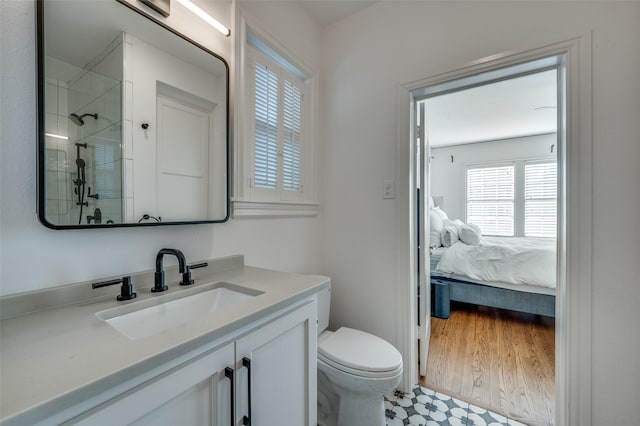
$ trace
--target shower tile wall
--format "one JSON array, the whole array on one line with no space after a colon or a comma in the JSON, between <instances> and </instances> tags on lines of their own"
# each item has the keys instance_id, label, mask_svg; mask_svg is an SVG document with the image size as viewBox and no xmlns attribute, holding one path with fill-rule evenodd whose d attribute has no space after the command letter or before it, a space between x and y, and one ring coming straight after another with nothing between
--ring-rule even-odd
<instances>
[{"instance_id":1,"label":"shower tile wall","mask_svg":"<svg viewBox=\"0 0 640 426\"><path fill-rule=\"evenodd\" d=\"M122 106L123 110L122 133L123 182L123 213L125 222L135 222L134 198L133 171L134 164L133 147L133 74L134 38L127 33L123 33L123 51L124 55L123 78L123 93Z\"/></svg>"},{"instance_id":2,"label":"shower tile wall","mask_svg":"<svg viewBox=\"0 0 640 426\"><path fill-rule=\"evenodd\" d=\"M94 214L96 207L102 211L102 224L110 220L116 223L122 223L122 178L123 168L121 143L122 133L122 87L123 59L122 36L118 37L80 73L69 82L68 89L69 113L74 113L80 116L84 114L98 114L97 120L90 116L84 117L84 126L77 126L69 121L70 139L68 156L72 165L71 169L72 179L76 179L75 159L77 154L75 143L87 143L87 148L80 147L80 155L86 162L86 190L91 189L91 195L97 194L98 199L84 197L90 205L84 207L81 219L83 225L87 223L86 217ZM71 191L75 198L70 207L71 220L77 224L80 214L80 206L75 205L78 197Z\"/></svg>"},{"instance_id":3,"label":"shower tile wall","mask_svg":"<svg viewBox=\"0 0 640 426\"><path fill-rule=\"evenodd\" d=\"M49 134L45 137L46 173L47 185L45 189L46 199L46 214L50 222L57 224L64 224L69 222L69 207L71 199L69 181L70 183L68 150L68 140L48 135L56 135L62 137L68 136L68 91L66 82L51 78L47 78L45 82L45 133Z\"/></svg>"}]
</instances>

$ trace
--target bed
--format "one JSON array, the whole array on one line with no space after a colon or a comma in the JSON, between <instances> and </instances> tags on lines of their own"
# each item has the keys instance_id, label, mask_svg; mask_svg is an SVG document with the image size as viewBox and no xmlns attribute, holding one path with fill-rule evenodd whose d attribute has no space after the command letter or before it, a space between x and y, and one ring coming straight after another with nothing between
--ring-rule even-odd
<instances>
[{"instance_id":1,"label":"bed","mask_svg":"<svg viewBox=\"0 0 640 426\"><path fill-rule=\"evenodd\" d=\"M553 317L555 316L556 270L555 239L544 238L491 237L483 236L480 245L468 245L459 241L449 247L431 248L431 278L434 306L432 310L437 317L448 318L450 301L457 301Z\"/></svg>"}]
</instances>

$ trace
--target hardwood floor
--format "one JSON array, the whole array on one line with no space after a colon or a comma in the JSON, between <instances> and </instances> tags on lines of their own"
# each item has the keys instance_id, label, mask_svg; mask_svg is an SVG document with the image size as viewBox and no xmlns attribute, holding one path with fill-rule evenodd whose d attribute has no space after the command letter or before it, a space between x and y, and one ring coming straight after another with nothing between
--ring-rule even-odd
<instances>
[{"instance_id":1,"label":"hardwood floor","mask_svg":"<svg viewBox=\"0 0 640 426\"><path fill-rule=\"evenodd\" d=\"M555 381L554 377L555 341L555 322L553 318L461 303L452 302L450 319L431 318L431 336L426 378L422 377L419 384L434 390L443 392L531 425L553 425L555 413Z\"/></svg>"}]
</instances>

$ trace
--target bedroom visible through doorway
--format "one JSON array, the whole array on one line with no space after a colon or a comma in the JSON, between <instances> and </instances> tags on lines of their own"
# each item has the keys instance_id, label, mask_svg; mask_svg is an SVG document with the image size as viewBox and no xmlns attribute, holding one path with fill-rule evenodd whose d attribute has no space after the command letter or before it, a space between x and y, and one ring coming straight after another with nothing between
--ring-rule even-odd
<instances>
[{"instance_id":1,"label":"bedroom visible through doorway","mask_svg":"<svg viewBox=\"0 0 640 426\"><path fill-rule=\"evenodd\" d=\"M564 183L559 179L558 152L562 140L557 131L563 107L560 60L548 59L494 71L494 78L469 77L414 91L417 130L416 185L424 196L420 239L427 250L419 256L425 287L421 286L424 302L430 304L432 318L425 321L428 344L419 346L427 358L421 361L421 384L529 424L555 424L555 306L558 235L559 187Z\"/></svg>"}]
</instances>

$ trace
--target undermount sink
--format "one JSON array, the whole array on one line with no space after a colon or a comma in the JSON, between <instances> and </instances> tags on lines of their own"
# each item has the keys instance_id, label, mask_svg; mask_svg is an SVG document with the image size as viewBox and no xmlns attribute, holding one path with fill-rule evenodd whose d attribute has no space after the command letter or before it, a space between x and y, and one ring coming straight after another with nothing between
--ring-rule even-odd
<instances>
[{"instance_id":1,"label":"undermount sink","mask_svg":"<svg viewBox=\"0 0 640 426\"><path fill-rule=\"evenodd\" d=\"M96 316L127 337L134 340L150 336L170 328L190 322L209 313L218 311L231 306L239 304L263 293L260 291L225 282L217 282L191 288L114 308L96 313Z\"/></svg>"}]
</instances>

